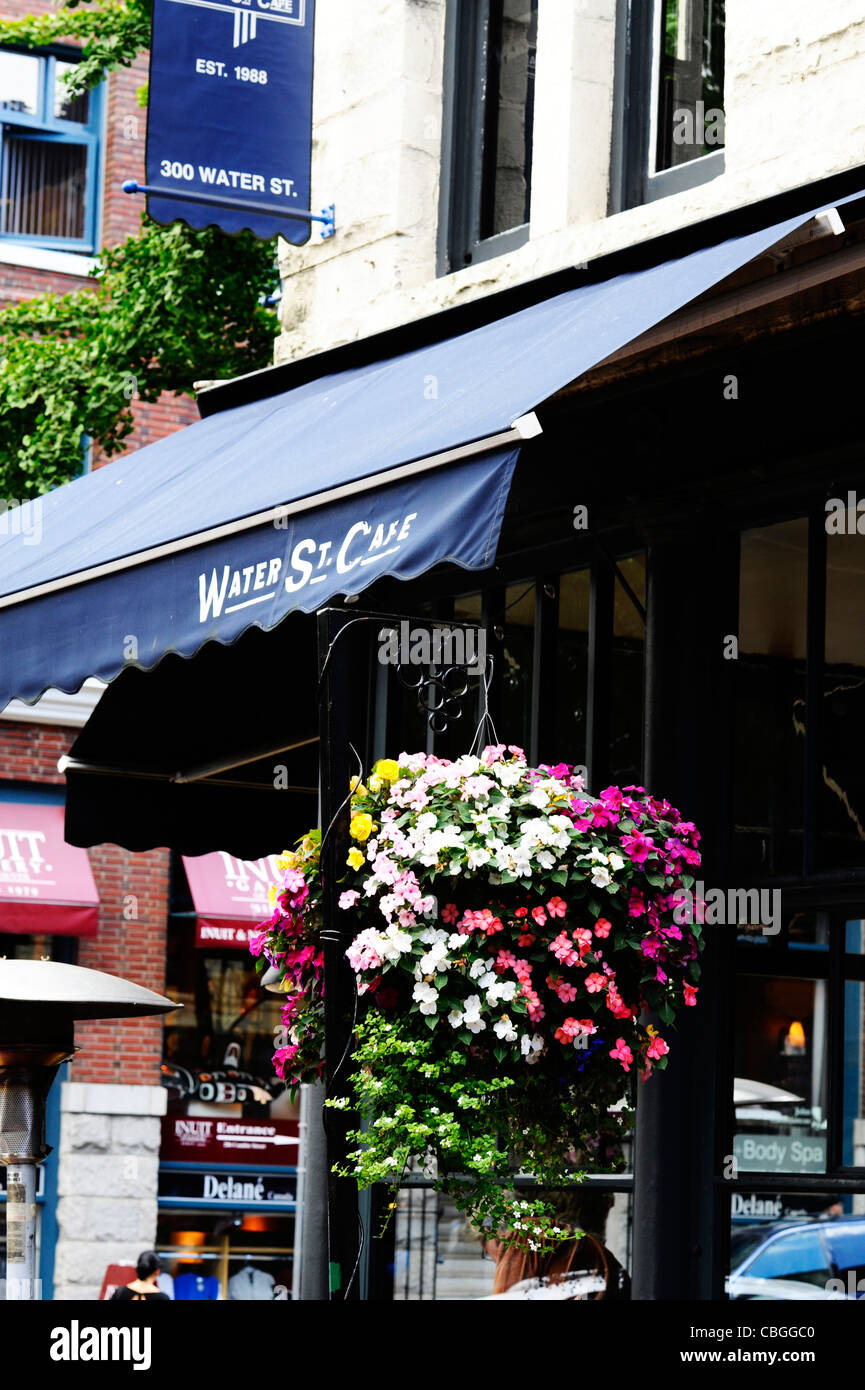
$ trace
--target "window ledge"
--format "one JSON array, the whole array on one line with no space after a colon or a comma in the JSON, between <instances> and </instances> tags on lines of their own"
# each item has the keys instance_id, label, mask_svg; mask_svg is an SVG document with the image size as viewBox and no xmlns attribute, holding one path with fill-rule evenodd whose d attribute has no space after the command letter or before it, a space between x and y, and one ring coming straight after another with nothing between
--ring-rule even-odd
<instances>
[{"instance_id":1,"label":"window ledge","mask_svg":"<svg viewBox=\"0 0 865 1390\"><path fill-rule=\"evenodd\" d=\"M87 278L97 263L96 258L82 253L58 251L19 243L13 243L0 239L0 262L18 266Z\"/></svg>"}]
</instances>

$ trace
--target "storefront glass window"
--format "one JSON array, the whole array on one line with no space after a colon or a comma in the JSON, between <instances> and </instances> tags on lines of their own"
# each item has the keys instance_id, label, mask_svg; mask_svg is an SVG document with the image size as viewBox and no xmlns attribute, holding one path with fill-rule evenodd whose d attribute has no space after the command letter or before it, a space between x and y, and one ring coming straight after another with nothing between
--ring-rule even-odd
<instances>
[{"instance_id":1,"label":"storefront glass window","mask_svg":"<svg viewBox=\"0 0 865 1390\"><path fill-rule=\"evenodd\" d=\"M559 591L556 712L556 747L559 760L572 765L586 766L586 742L589 604L590 594L590 570L583 569L561 575Z\"/></svg>"},{"instance_id":2,"label":"storefront glass window","mask_svg":"<svg viewBox=\"0 0 865 1390\"><path fill-rule=\"evenodd\" d=\"M826 1172L827 1004L828 985L826 980L783 977L739 976L736 986L735 1012L734 1155L738 1172L795 1172L816 1174Z\"/></svg>"},{"instance_id":3,"label":"storefront glass window","mask_svg":"<svg viewBox=\"0 0 865 1390\"><path fill-rule=\"evenodd\" d=\"M736 663L735 777L734 788L735 828L734 862L739 873L757 876L801 873L803 849L803 764L805 721L805 669L808 542L806 518L744 532L741 541L738 655Z\"/></svg>"},{"instance_id":4,"label":"storefront glass window","mask_svg":"<svg viewBox=\"0 0 865 1390\"><path fill-rule=\"evenodd\" d=\"M645 624L621 580L617 577L614 590L613 639L611 663L610 716L610 783L620 786L639 784L641 780L643 729L643 691ZM618 567L628 586L645 609L646 571L645 556L641 554L620 560Z\"/></svg>"},{"instance_id":5,"label":"storefront glass window","mask_svg":"<svg viewBox=\"0 0 865 1390\"><path fill-rule=\"evenodd\" d=\"M827 538L825 665L823 676L822 753L818 788L819 852L822 868L865 867L865 622L865 541L860 534L830 534Z\"/></svg>"},{"instance_id":6,"label":"storefront glass window","mask_svg":"<svg viewBox=\"0 0 865 1390\"><path fill-rule=\"evenodd\" d=\"M428 1188L404 1187L399 1193L396 1217L393 1281L393 1301L483 1300L492 1296L496 1270L496 1246L473 1229L449 1199ZM581 1225L599 1240L612 1258L611 1264L630 1273L631 1247L631 1196L629 1192L604 1192L583 1187L577 1194L568 1193L565 1200L572 1203L576 1213L582 1200Z\"/></svg>"},{"instance_id":7,"label":"storefront glass window","mask_svg":"<svg viewBox=\"0 0 865 1390\"><path fill-rule=\"evenodd\" d=\"M535 600L535 585L522 583L510 586L505 591L505 609L503 622L495 634L494 651L498 651L501 664L501 724L496 721L500 738L507 743L514 743L528 751L530 743Z\"/></svg>"},{"instance_id":8,"label":"storefront glass window","mask_svg":"<svg viewBox=\"0 0 865 1390\"><path fill-rule=\"evenodd\" d=\"M156 1249L162 1258L164 1270L173 1280L173 1295L177 1301L283 1301L291 1297L294 1224L294 1215L179 1210L171 1212L160 1211Z\"/></svg>"},{"instance_id":9,"label":"storefront glass window","mask_svg":"<svg viewBox=\"0 0 865 1390\"><path fill-rule=\"evenodd\" d=\"M194 1103L228 1105L252 1116L267 1114L265 1107L284 1091L271 1062L281 1027L279 996L263 991L252 955L245 949L216 952L196 947L194 922L176 920L168 944L166 994L185 1006L166 1020L164 1036L163 1083L169 1091L171 1110L176 1111Z\"/></svg>"}]
</instances>

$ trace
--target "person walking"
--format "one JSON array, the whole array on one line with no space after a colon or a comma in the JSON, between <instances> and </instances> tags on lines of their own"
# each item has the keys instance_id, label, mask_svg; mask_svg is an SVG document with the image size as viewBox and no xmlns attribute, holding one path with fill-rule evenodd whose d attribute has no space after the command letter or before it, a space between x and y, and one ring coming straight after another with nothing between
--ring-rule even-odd
<instances>
[{"instance_id":1,"label":"person walking","mask_svg":"<svg viewBox=\"0 0 865 1390\"><path fill-rule=\"evenodd\" d=\"M154 1251L141 1253L136 1264L137 1278L125 1286L115 1290L110 1301L171 1301L168 1295L157 1288L157 1279L161 1271L161 1262Z\"/></svg>"}]
</instances>

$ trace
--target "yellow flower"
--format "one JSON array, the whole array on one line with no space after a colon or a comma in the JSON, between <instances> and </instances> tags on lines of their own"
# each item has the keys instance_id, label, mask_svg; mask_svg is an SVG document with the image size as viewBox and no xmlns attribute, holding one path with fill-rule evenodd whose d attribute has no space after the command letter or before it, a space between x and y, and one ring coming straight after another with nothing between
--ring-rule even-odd
<instances>
[{"instance_id":1,"label":"yellow flower","mask_svg":"<svg viewBox=\"0 0 865 1390\"><path fill-rule=\"evenodd\" d=\"M279 856L277 862L280 870L284 871L296 867L297 856L295 852L286 852Z\"/></svg>"},{"instance_id":2,"label":"yellow flower","mask_svg":"<svg viewBox=\"0 0 865 1390\"><path fill-rule=\"evenodd\" d=\"M352 868L356 870L361 868L364 863L364 857L361 851L354 846L349 852L347 859L347 864Z\"/></svg>"},{"instance_id":3,"label":"yellow flower","mask_svg":"<svg viewBox=\"0 0 865 1390\"><path fill-rule=\"evenodd\" d=\"M382 789L383 781L378 775L374 774L369 778L368 786L371 793L376 794Z\"/></svg>"},{"instance_id":4,"label":"yellow flower","mask_svg":"<svg viewBox=\"0 0 865 1390\"><path fill-rule=\"evenodd\" d=\"M270 885L268 889L268 902L271 907L275 907L278 890L276 885Z\"/></svg>"},{"instance_id":5,"label":"yellow flower","mask_svg":"<svg viewBox=\"0 0 865 1390\"><path fill-rule=\"evenodd\" d=\"M397 761L392 759L381 759L375 765L373 771L380 778L390 782L397 780L399 776L399 765Z\"/></svg>"},{"instance_id":6,"label":"yellow flower","mask_svg":"<svg viewBox=\"0 0 865 1390\"><path fill-rule=\"evenodd\" d=\"M368 839L373 829L373 823L372 818L368 813L362 812L353 816L350 823L350 831L352 838L362 842Z\"/></svg>"}]
</instances>

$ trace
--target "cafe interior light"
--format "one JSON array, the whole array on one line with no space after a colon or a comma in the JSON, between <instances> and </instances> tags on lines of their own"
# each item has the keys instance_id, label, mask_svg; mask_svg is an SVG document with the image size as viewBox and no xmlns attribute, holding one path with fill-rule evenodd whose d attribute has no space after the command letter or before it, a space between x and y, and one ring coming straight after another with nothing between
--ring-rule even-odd
<instances>
[{"instance_id":1,"label":"cafe interior light","mask_svg":"<svg viewBox=\"0 0 865 1390\"><path fill-rule=\"evenodd\" d=\"M806 1052L806 1036L803 1024L799 1021L792 1021L785 1039L785 1053L792 1055L800 1055Z\"/></svg>"}]
</instances>

